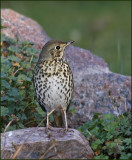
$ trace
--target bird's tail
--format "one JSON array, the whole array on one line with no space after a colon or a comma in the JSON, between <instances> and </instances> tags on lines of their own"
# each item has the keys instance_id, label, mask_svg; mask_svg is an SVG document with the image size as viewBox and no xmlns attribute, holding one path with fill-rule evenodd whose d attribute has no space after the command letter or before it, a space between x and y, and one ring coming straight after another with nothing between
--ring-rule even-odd
<instances>
[{"instance_id":1,"label":"bird's tail","mask_svg":"<svg viewBox=\"0 0 132 160\"><path fill-rule=\"evenodd\" d=\"M65 126L64 115L64 113L56 111L54 111L53 114L54 119L56 127L61 127L61 128Z\"/></svg>"}]
</instances>

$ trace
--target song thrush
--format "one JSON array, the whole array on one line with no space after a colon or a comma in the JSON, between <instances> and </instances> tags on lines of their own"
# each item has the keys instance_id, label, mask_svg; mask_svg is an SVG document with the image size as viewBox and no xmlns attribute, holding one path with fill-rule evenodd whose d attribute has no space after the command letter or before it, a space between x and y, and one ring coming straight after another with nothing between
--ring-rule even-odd
<instances>
[{"instance_id":1,"label":"song thrush","mask_svg":"<svg viewBox=\"0 0 132 160\"><path fill-rule=\"evenodd\" d=\"M49 40L44 46L39 56L39 59L35 67L34 72L34 86L37 99L41 107L47 114L47 128L49 128L49 116L52 112L57 111L60 106L62 108L64 113L65 127L66 131L68 129L66 113L66 111L70 103L72 98L74 85L72 72L67 62L65 61L64 56L64 51L67 46L74 42L74 41L65 42L58 40Z\"/></svg>"}]
</instances>

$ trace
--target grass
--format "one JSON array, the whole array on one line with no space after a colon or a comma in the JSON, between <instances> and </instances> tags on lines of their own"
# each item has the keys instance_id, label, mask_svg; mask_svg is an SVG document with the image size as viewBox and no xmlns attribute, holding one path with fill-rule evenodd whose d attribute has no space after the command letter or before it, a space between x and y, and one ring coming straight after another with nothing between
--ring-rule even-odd
<instances>
[{"instance_id":1,"label":"grass","mask_svg":"<svg viewBox=\"0 0 132 160\"><path fill-rule=\"evenodd\" d=\"M74 40L76 41L75 45L90 50L95 54L105 59L109 66L111 71L122 74L127 75L131 75L131 14L131 1L99 1L64 1L62 2L60 1L4 1L2 3L2 8L10 8L35 20L43 27L48 35L54 39L69 40Z\"/></svg>"}]
</instances>

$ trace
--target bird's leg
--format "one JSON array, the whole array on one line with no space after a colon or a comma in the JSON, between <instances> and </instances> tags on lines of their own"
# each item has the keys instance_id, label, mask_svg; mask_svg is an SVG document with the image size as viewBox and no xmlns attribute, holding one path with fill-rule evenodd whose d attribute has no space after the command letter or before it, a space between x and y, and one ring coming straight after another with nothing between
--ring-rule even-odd
<instances>
[{"instance_id":1,"label":"bird's leg","mask_svg":"<svg viewBox=\"0 0 132 160\"><path fill-rule=\"evenodd\" d=\"M47 111L47 125L46 126L48 130L49 128L49 113Z\"/></svg>"},{"instance_id":2,"label":"bird's leg","mask_svg":"<svg viewBox=\"0 0 132 160\"><path fill-rule=\"evenodd\" d=\"M65 129L67 132L68 129L67 118L66 114L66 110L65 109L63 110L64 112L65 124Z\"/></svg>"},{"instance_id":3,"label":"bird's leg","mask_svg":"<svg viewBox=\"0 0 132 160\"><path fill-rule=\"evenodd\" d=\"M65 131L68 132L66 131L71 132L75 132L73 130L69 130L68 127L67 120L66 109L63 109L64 113L65 123Z\"/></svg>"},{"instance_id":4,"label":"bird's leg","mask_svg":"<svg viewBox=\"0 0 132 160\"><path fill-rule=\"evenodd\" d=\"M48 138L50 138L52 134L51 133L49 130L51 129L51 126L49 124L49 117L50 113L47 112L47 116L46 114L47 118L47 121L46 130L45 130L48 136Z\"/></svg>"},{"instance_id":5,"label":"bird's leg","mask_svg":"<svg viewBox=\"0 0 132 160\"><path fill-rule=\"evenodd\" d=\"M47 112L47 125L46 126L47 130L52 128L51 127L49 124L49 117L54 111L53 109L51 112Z\"/></svg>"},{"instance_id":6,"label":"bird's leg","mask_svg":"<svg viewBox=\"0 0 132 160\"><path fill-rule=\"evenodd\" d=\"M47 113L47 125L46 126L47 130L52 128L52 127L49 123L49 117L51 113Z\"/></svg>"},{"instance_id":7,"label":"bird's leg","mask_svg":"<svg viewBox=\"0 0 132 160\"><path fill-rule=\"evenodd\" d=\"M63 109L63 112L64 112L64 120L65 120L65 129L60 130L59 132L65 132L65 133L68 131L70 132L74 132L72 130L68 130L67 115L66 115L66 109ZM65 131L66 131L66 132Z\"/></svg>"},{"instance_id":8,"label":"bird's leg","mask_svg":"<svg viewBox=\"0 0 132 160\"><path fill-rule=\"evenodd\" d=\"M65 124L65 128L64 128L58 131L61 132L65 132L66 131L67 132L68 131L67 118L66 113L66 109L63 109L64 117Z\"/></svg>"}]
</instances>

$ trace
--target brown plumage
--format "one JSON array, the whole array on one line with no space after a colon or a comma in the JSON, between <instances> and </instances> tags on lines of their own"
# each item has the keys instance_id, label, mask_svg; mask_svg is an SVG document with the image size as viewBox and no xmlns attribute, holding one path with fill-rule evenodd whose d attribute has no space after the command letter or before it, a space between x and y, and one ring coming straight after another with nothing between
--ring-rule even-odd
<instances>
[{"instance_id":1,"label":"brown plumage","mask_svg":"<svg viewBox=\"0 0 132 160\"><path fill-rule=\"evenodd\" d=\"M67 62L65 61L64 56L64 51L66 46L70 45L73 41L68 42L64 42L57 40L51 40L45 44L40 54L39 59L35 67L34 72L34 86L37 99L40 105L45 112L46 110L47 116L47 128L49 128L49 118L48 118L51 113L54 112L54 116L56 120L56 124L58 125L62 123L59 119L60 113L60 108L62 109L64 113L65 125L66 130L68 129L66 113L66 111L71 101L73 94L73 88L74 88L72 71L71 70Z\"/></svg>"}]
</instances>

